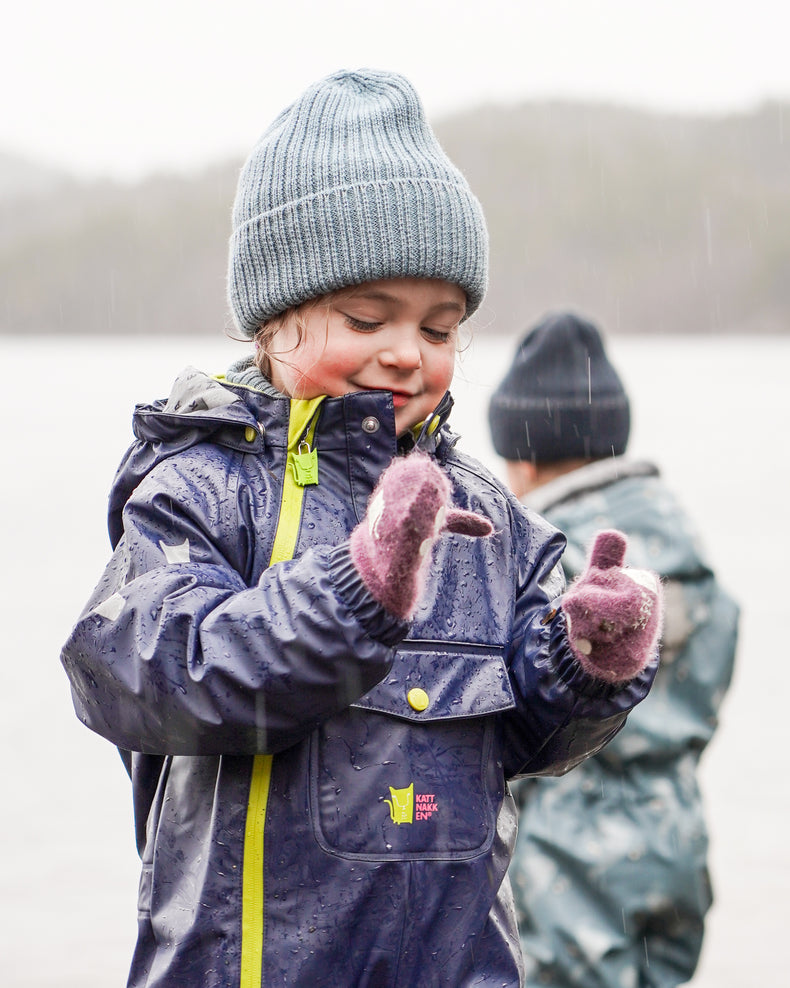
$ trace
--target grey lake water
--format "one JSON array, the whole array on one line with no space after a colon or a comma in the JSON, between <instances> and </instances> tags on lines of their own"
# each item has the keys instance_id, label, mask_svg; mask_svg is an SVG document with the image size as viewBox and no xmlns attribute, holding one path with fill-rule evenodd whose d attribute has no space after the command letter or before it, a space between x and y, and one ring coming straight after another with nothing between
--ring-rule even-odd
<instances>
[{"instance_id":1,"label":"grey lake water","mask_svg":"<svg viewBox=\"0 0 790 988\"><path fill-rule=\"evenodd\" d=\"M166 395L173 378L186 363L217 373L243 352L243 344L182 338L110 340L43 338L31 342L2 338L2 475L0 482L2 649L0 695L3 793L0 817L0 982L7 988L109 988L124 985L135 934L137 869L129 784L116 751L76 721L58 650L101 572L109 551L104 515L109 481L129 440L132 404ZM696 519L715 569L744 608L736 678L724 706L720 729L703 762L703 783L712 840L711 860L716 896L695 988L747 988L787 984L785 945L790 884L790 776L785 762L790 745L790 660L786 630L790 537L788 431L790 424L790 338L617 338L610 340L610 352L631 390L634 420L630 453L655 459ZM509 361L514 342L487 339L483 330L461 359L453 390L457 404L452 419L466 449L497 470L487 433L485 402Z\"/></svg>"}]
</instances>

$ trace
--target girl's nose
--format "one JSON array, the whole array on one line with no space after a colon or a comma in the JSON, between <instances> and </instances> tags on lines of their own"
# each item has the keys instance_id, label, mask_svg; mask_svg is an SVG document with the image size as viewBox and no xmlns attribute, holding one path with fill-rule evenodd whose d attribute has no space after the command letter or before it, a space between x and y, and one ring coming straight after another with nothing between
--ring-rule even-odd
<instances>
[{"instance_id":1,"label":"girl's nose","mask_svg":"<svg viewBox=\"0 0 790 988\"><path fill-rule=\"evenodd\" d=\"M422 363L421 349L417 337L410 333L402 332L390 339L382 351L380 357L383 364L405 370L414 370L420 368Z\"/></svg>"}]
</instances>

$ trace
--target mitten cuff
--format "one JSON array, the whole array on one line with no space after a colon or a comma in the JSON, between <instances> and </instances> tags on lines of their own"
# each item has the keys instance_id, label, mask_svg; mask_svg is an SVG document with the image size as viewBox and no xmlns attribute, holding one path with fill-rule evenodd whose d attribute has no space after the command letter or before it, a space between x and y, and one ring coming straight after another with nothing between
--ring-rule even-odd
<instances>
[{"instance_id":1,"label":"mitten cuff","mask_svg":"<svg viewBox=\"0 0 790 988\"><path fill-rule=\"evenodd\" d=\"M552 611L553 617L550 623L549 638L549 651L556 659L556 673L563 682L578 695L596 700L605 697L610 697L620 692L625 683L602 678L596 668L590 668L589 663L580 661L579 656L571 644L567 624L567 617L561 606L561 601L556 601Z\"/></svg>"},{"instance_id":2,"label":"mitten cuff","mask_svg":"<svg viewBox=\"0 0 790 988\"><path fill-rule=\"evenodd\" d=\"M616 645L592 643L583 638L576 642L570 641L570 647L574 656L583 669L591 676L612 684L619 684L630 680L642 672L657 653L657 647L654 643L648 650L641 647L634 648L623 642Z\"/></svg>"},{"instance_id":3,"label":"mitten cuff","mask_svg":"<svg viewBox=\"0 0 790 988\"><path fill-rule=\"evenodd\" d=\"M566 594L562 606L566 619L570 648L579 664L591 675L611 683L621 683L639 675L657 654L662 624L662 600L660 584L656 578L654 588L641 585L637 579L627 576L626 580L631 581L633 589L626 593L621 590L619 600L605 592L605 587L588 582L583 578L572 585ZM613 570L607 570L599 579L605 584ZM629 571L639 575L640 571Z\"/></svg>"},{"instance_id":4,"label":"mitten cuff","mask_svg":"<svg viewBox=\"0 0 790 988\"><path fill-rule=\"evenodd\" d=\"M330 568L329 573L338 596L352 612L370 637L389 646L394 646L405 638L411 623L392 614L371 595L353 561L348 542L332 549L329 555Z\"/></svg>"}]
</instances>

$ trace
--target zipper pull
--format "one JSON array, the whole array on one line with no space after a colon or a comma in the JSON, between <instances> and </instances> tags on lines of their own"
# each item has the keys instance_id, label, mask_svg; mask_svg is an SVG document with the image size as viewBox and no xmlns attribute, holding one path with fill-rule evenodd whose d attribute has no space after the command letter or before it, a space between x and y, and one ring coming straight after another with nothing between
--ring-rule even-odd
<instances>
[{"instance_id":1,"label":"zipper pull","mask_svg":"<svg viewBox=\"0 0 790 988\"><path fill-rule=\"evenodd\" d=\"M311 448L307 440L302 440L299 444L297 451L291 454L291 462L295 483L301 487L318 484L318 452L316 448Z\"/></svg>"}]
</instances>

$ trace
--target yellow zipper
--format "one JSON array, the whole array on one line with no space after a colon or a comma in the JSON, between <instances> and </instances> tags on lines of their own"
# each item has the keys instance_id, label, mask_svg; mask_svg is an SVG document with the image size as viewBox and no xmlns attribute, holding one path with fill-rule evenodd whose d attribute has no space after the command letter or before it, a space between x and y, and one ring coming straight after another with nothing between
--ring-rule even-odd
<instances>
[{"instance_id":1,"label":"yellow zipper","mask_svg":"<svg viewBox=\"0 0 790 988\"><path fill-rule=\"evenodd\" d=\"M240 988L261 988L262 972L264 933L264 833L273 759L272 755L256 755L253 759L245 827L242 882L241 955ZM306 401L292 399L290 405L287 460L284 473L281 507L269 565L293 558L302 514L304 487L298 484L291 462L307 432L308 442L312 442L320 407L325 395Z\"/></svg>"}]
</instances>

